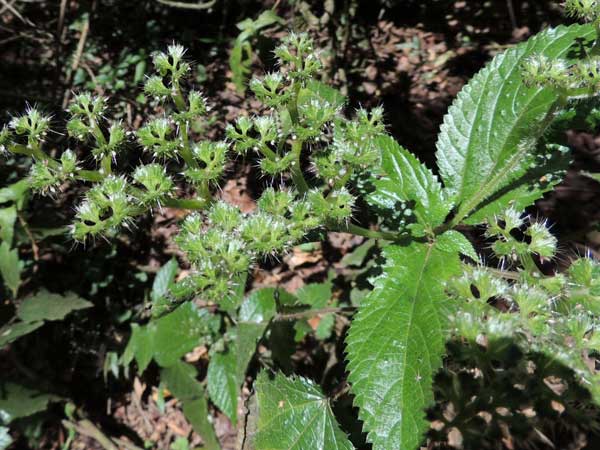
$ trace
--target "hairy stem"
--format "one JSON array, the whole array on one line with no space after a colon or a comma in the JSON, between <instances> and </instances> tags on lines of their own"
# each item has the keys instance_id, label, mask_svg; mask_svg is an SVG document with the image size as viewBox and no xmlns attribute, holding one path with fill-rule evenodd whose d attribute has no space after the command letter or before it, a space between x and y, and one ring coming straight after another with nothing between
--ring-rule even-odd
<instances>
[{"instance_id":1,"label":"hairy stem","mask_svg":"<svg viewBox=\"0 0 600 450\"><path fill-rule=\"evenodd\" d=\"M291 168L291 173L292 179L298 190L300 194L304 194L310 189L308 184L303 174L301 166L301 154L303 142L299 140L295 140L292 144L292 152L294 155L294 157Z\"/></svg>"}]
</instances>

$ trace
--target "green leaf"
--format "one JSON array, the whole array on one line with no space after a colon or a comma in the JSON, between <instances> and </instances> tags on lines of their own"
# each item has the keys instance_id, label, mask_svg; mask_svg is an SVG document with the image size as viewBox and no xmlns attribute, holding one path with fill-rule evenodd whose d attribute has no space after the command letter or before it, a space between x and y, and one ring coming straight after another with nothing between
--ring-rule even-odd
<instances>
[{"instance_id":1,"label":"green leaf","mask_svg":"<svg viewBox=\"0 0 600 450\"><path fill-rule=\"evenodd\" d=\"M207 310L203 309L199 310L192 302L186 302L174 311L151 323L154 328L154 358L159 365L166 367L175 363L186 353L190 351L204 342L206 336L210 334L213 326L211 314Z\"/></svg>"},{"instance_id":2,"label":"green leaf","mask_svg":"<svg viewBox=\"0 0 600 450\"><path fill-rule=\"evenodd\" d=\"M256 347L259 340L263 335L268 323L238 322L236 340L236 376L235 374L236 384L239 388L243 384L249 363L256 351Z\"/></svg>"},{"instance_id":3,"label":"green leaf","mask_svg":"<svg viewBox=\"0 0 600 450\"><path fill-rule=\"evenodd\" d=\"M152 286L151 297L152 302L155 303L164 298L168 293L170 287L173 283L179 267L177 261L173 258L159 269L157 273Z\"/></svg>"},{"instance_id":4,"label":"green leaf","mask_svg":"<svg viewBox=\"0 0 600 450\"><path fill-rule=\"evenodd\" d=\"M59 400L59 398L53 395L37 391L15 383L5 383L0 386L0 415L7 424L13 420L29 416L38 412L45 410L49 402Z\"/></svg>"},{"instance_id":5,"label":"green leaf","mask_svg":"<svg viewBox=\"0 0 600 450\"><path fill-rule=\"evenodd\" d=\"M167 367L179 362L181 357L198 346L206 342L207 338L217 331L220 325L220 320L217 315L212 314L205 309L199 309L190 301L180 306L172 312L143 326L132 324L132 334L121 359L121 364L128 365L135 358L140 372L144 371L153 357L161 367Z\"/></svg>"},{"instance_id":6,"label":"green leaf","mask_svg":"<svg viewBox=\"0 0 600 450\"><path fill-rule=\"evenodd\" d=\"M525 42L497 56L464 87L444 118L437 144L437 156L441 177L458 205L457 221L461 220L479 207L481 203L524 175L535 161L534 155L537 141L542 136L557 99L557 94L548 88L526 87L521 80L520 66L525 59L534 54L542 54L551 59L569 57L569 49L580 39L590 41L594 34L592 26L573 25L546 30ZM495 200L507 208L511 196Z\"/></svg>"},{"instance_id":7,"label":"green leaf","mask_svg":"<svg viewBox=\"0 0 600 450\"><path fill-rule=\"evenodd\" d=\"M18 322L8 325L6 325L0 329L0 348L1 348L8 344L13 342L19 338L32 332L42 326L43 322L34 322L30 323Z\"/></svg>"},{"instance_id":8,"label":"green leaf","mask_svg":"<svg viewBox=\"0 0 600 450\"><path fill-rule=\"evenodd\" d=\"M425 419L425 409L433 402L432 382L435 372L441 365L444 349L448 301L444 289L444 281L460 272L460 261L457 253L446 253L433 244L414 242L407 247L390 246L385 249L386 264L383 275L376 279L374 289L362 303L351 325L347 339L347 347L349 379L359 414L374 450L402 449L408 450L417 448L429 424Z\"/></svg>"},{"instance_id":9,"label":"green leaf","mask_svg":"<svg viewBox=\"0 0 600 450\"><path fill-rule=\"evenodd\" d=\"M132 333L130 339L121 359L121 363L128 366L135 357L138 367L138 371L140 374L144 372L152 359L154 352L154 341L155 329L154 325L142 326L134 323L131 325L132 329Z\"/></svg>"},{"instance_id":10,"label":"green leaf","mask_svg":"<svg viewBox=\"0 0 600 450\"><path fill-rule=\"evenodd\" d=\"M1 189L0 190L0 204L4 203L13 202L15 203L18 209L22 209L25 201L26 201L29 188L29 181L25 179Z\"/></svg>"},{"instance_id":11,"label":"green leaf","mask_svg":"<svg viewBox=\"0 0 600 450\"><path fill-rule=\"evenodd\" d=\"M397 202L408 201L415 202L414 213L420 223L434 227L442 223L452 207L452 203L446 196L436 176L412 154L402 147L391 136L382 136L376 139L376 144L380 149L382 157L382 167L385 173L384 177L374 182L376 188L375 192L369 195L370 202L387 209L396 209Z\"/></svg>"},{"instance_id":12,"label":"green leaf","mask_svg":"<svg viewBox=\"0 0 600 450\"><path fill-rule=\"evenodd\" d=\"M320 388L310 381L301 377L289 378L277 373L272 381L265 372L261 372L257 378L256 385L258 408L258 431L254 438L255 450L284 450L299 449L349 450L354 448L343 431L339 428L330 406L328 398L324 396Z\"/></svg>"},{"instance_id":13,"label":"green leaf","mask_svg":"<svg viewBox=\"0 0 600 450\"><path fill-rule=\"evenodd\" d=\"M189 364L179 361L172 366L165 368L161 371L161 380L173 395L181 401L183 405L182 409L185 416L191 424L195 432L201 436L204 442L204 448L208 450L220 450L220 446L213 427L209 419L210 415L206 398L203 386L196 380L197 374L196 369Z\"/></svg>"},{"instance_id":14,"label":"green leaf","mask_svg":"<svg viewBox=\"0 0 600 450\"><path fill-rule=\"evenodd\" d=\"M324 283L314 283L303 286L295 292L299 304L309 305L314 309L324 308L332 297L332 283L328 281Z\"/></svg>"},{"instance_id":15,"label":"green leaf","mask_svg":"<svg viewBox=\"0 0 600 450\"><path fill-rule=\"evenodd\" d=\"M243 384L248 366L256 350L256 346L258 341L262 336L272 317L276 314L276 310L274 298L274 289L270 288L266 288L254 292L244 300L240 308L238 318L236 340L236 384L238 388Z\"/></svg>"},{"instance_id":16,"label":"green leaf","mask_svg":"<svg viewBox=\"0 0 600 450\"><path fill-rule=\"evenodd\" d=\"M239 386L236 375L237 371L237 361L235 349L230 345L227 351L216 353L211 357L207 373L208 391L212 401L232 422L235 427L237 422L237 410Z\"/></svg>"},{"instance_id":17,"label":"green leaf","mask_svg":"<svg viewBox=\"0 0 600 450\"><path fill-rule=\"evenodd\" d=\"M338 90L326 84L316 80L309 80L306 85L306 89L311 93L324 100L334 107L342 108L347 100ZM301 91L299 95L298 102L301 104L308 101L313 96L308 96L308 98L303 98L303 91Z\"/></svg>"},{"instance_id":18,"label":"green leaf","mask_svg":"<svg viewBox=\"0 0 600 450\"><path fill-rule=\"evenodd\" d=\"M257 323L262 322L267 322L276 314L275 293L275 288L265 288L254 292L243 302L240 308L238 317L240 321Z\"/></svg>"},{"instance_id":19,"label":"green leaf","mask_svg":"<svg viewBox=\"0 0 600 450\"><path fill-rule=\"evenodd\" d=\"M20 305L17 311L17 316L24 322L33 322L46 320L49 321L62 320L72 311L89 308L94 305L90 302L80 298L76 294L68 293L64 296L51 293L45 290L41 290L36 294L25 299Z\"/></svg>"},{"instance_id":20,"label":"green leaf","mask_svg":"<svg viewBox=\"0 0 600 450\"><path fill-rule=\"evenodd\" d=\"M475 261L479 261L479 258L471 242L460 232L454 230L450 230L437 237L437 248L448 253L459 253L468 257Z\"/></svg>"},{"instance_id":21,"label":"green leaf","mask_svg":"<svg viewBox=\"0 0 600 450\"><path fill-rule=\"evenodd\" d=\"M353 266L358 267L362 266L370 251L376 244L376 239L368 239L363 243L356 248L352 252L345 254L340 262L342 266L346 267Z\"/></svg>"},{"instance_id":22,"label":"green leaf","mask_svg":"<svg viewBox=\"0 0 600 450\"><path fill-rule=\"evenodd\" d=\"M22 262L19 259L18 253L16 249L11 250L10 246L7 242L3 242L0 246L0 274L1 274L5 284L11 291L14 297L16 297L21 281L21 273L23 266Z\"/></svg>"},{"instance_id":23,"label":"green leaf","mask_svg":"<svg viewBox=\"0 0 600 450\"><path fill-rule=\"evenodd\" d=\"M14 226L17 216L17 210L15 206L0 209L0 240L7 243L8 245L12 245L13 238L14 232Z\"/></svg>"},{"instance_id":24,"label":"green leaf","mask_svg":"<svg viewBox=\"0 0 600 450\"><path fill-rule=\"evenodd\" d=\"M329 338L331 335L333 328L335 324L335 315L331 313L329 314L325 314L320 320L315 331L315 335L317 339L323 340Z\"/></svg>"},{"instance_id":25,"label":"green leaf","mask_svg":"<svg viewBox=\"0 0 600 450\"><path fill-rule=\"evenodd\" d=\"M554 144L548 144L543 146L545 153L538 154L538 160L541 155L547 156L543 161L538 163L521 177L515 180L482 202L476 211L463 222L473 225L483 223L489 218L502 213L506 210L507 205L518 211L522 211L555 187L562 180L571 162L570 148Z\"/></svg>"}]
</instances>

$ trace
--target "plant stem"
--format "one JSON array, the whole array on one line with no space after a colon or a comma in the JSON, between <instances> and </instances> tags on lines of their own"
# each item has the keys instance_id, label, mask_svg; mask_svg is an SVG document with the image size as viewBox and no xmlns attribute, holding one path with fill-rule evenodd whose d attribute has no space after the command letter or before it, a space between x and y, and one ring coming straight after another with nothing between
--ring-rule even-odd
<instances>
[{"instance_id":1,"label":"plant stem","mask_svg":"<svg viewBox=\"0 0 600 450\"><path fill-rule=\"evenodd\" d=\"M104 174L98 171L86 170L80 169L75 172L75 177L82 181L99 182L106 178Z\"/></svg>"},{"instance_id":2,"label":"plant stem","mask_svg":"<svg viewBox=\"0 0 600 450\"><path fill-rule=\"evenodd\" d=\"M185 199L171 198L167 198L162 201L163 206L173 208L185 209L190 210L201 210L206 207L208 202L204 199L200 200L194 199Z\"/></svg>"},{"instance_id":3,"label":"plant stem","mask_svg":"<svg viewBox=\"0 0 600 450\"><path fill-rule=\"evenodd\" d=\"M292 150L291 150L294 155L290 172L294 183L300 194L304 194L310 189L302 172L301 163L301 154L302 146L303 142L299 140L295 140L292 144Z\"/></svg>"},{"instance_id":4,"label":"plant stem","mask_svg":"<svg viewBox=\"0 0 600 450\"><path fill-rule=\"evenodd\" d=\"M112 174L112 159L110 155L107 155L102 158L101 163L101 169L102 173L106 176L108 176Z\"/></svg>"},{"instance_id":5,"label":"plant stem","mask_svg":"<svg viewBox=\"0 0 600 450\"><path fill-rule=\"evenodd\" d=\"M190 146L187 121L179 124L180 131L183 142L183 147L180 152L183 159L187 166L193 168L199 168L197 161L194 158ZM186 112L186 103L180 87L178 83L174 83L174 91L172 98L178 111L181 112Z\"/></svg>"},{"instance_id":6,"label":"plant stem","mask_svg":"<svg viewBox=\"0 0 600 450\"><path fill-rule=\"evenodd\" d=\"M357 307L351 306L344 307L333 307L311 310L301 311L301 312L285 314L285 313L278 314L272 319L275 321L287 321L300 319L310 317L312 317L323 314L340 313L354 313L357 309Z\"/></svg>"}]
</instances>

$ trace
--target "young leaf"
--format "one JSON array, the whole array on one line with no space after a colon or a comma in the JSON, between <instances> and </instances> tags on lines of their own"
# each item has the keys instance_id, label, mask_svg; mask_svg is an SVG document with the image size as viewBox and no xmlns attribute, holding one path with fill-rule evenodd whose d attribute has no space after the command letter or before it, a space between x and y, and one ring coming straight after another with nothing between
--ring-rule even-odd
<instances>
[{"instance_id":1,"label":"young leaf","mask_svg":"<svg viewBox=\"0 0 600 450\"><path fill-rule=\"evenodd\" d=\"M209 395L214 404L231 420L234 425L237 423L237 409L239 385L237 381L236 371L236 365L237 361L235 349L230 345L227 351L223 353L215 353L212 357L209 364L207 376Z\"/></svg>"},{"instance_id":2,"label":"young leaf","mask_svg":"<svg viewBox=\"0 0 600 450\"><path fill-rule=\"evenodd\" d=\"M72 293L68 293L64 296L51 293L45 290L42 290L33 296L27 297L20 305L17 311L17 316L24 322L49 321L62 320L72 311L89 308L94 305L88 301L82 299Z\"/></svg>"},{"instance_id":3,"label":"young leaf","mask_svg":"<svg viewBox=\"0 0 600 450\"><path fill-rule=\"evenodd\" d=\"M11 250L10 246L7 242L3 242L0 246L0 274L1 274L5 284L12 292L13 296L16 296L19 287L21 283L21 272L23 265L19 258L16 248Z\"/></svg>"},{"instance_id":4,"label":"young leaf","mask_svg":"<svg viewBox=\"0 0 600 450\"><path fill-rule=\"evenodd\" d=\"M437 248L448 253L459 253L468 257L475 261L479 261L479 258L471 242L461 233L455 230L449 230L438 237L437 244Z\"/></svg>"},{"instance_id":5,"label":"young leaf","mask_svg":"<svg viewBox=\"0 0 600 450\"><path fill-rule=\"evenodd\" d=\"M437 156L441 177L458 205L457 220L461 220L478 208L481 203L523 175L534 162L535 146L552 117L558 95L548 88L526 87L522 81L520 71L521 63L532 54L541 54L551 59L569 57L569 51L578 40L590 40L594 34L591 26L573 25L546 30L524 43L497 56L463 88L444 119L437 145ZM506 208L512 197L508 195L497 200Z\"/></svg>"},{"instance_id":6,"label":"young leaf","mask_svg":"<svg viewBox=\"0 0 600 450\"><path fill-rule=\"evenodd\" d=\"M328 398L324 396L320 388L310 381L303 378L288 378L281 374L276 374L274 379L270 380L266 372L261 372L256 381L256 389L258 404L258 431L254 438L255 450L321 449L330 450L350 450L354 448L343 431L338 426L330 406Z\"/></svg>"},{"instance_id":7,"label":"young leaf","mask_svg":"<svg viewBox=\"0 0 600 450\"><path fill-rule=\"evenodd\" d=\"M220 450L220 446L213 427L209 419L210 414L208 408L203 386L196 379L197 373L194 367L179 360L177 363L161 371L161 380L173 394L177 398L183 403L182 408L185 416L191 424L195 432L202 437L206 450Z\"/></svg>"},{"instance_id":8,"label":"young leaf","mask_svg":"<svg viewBox=\"0 0 600 450\"><path fill-rule=\"evenodd\" d=\"M443 223L452 206L451 201L447 198L436 176L413 155L401 146L391 136L380 136L376 142L380 149L382 157L382 165L386 176L374 182L376 189L369 197L370 202L387 209L394 209L397 202L406 201L415 201L414 212L419 222L434 227Z\"/></svg>"},{"instance_id":9,"label":"young leaf","mask_svg":"<svg viewBox=\"0 0 600 450\"><path fill-rule=\"evenodd\" d=\"M441 365L445 342L447 298L444 291L444 280L461 272L458 252L446 253L435 244L413 242L408 247L388 246L385 251L387 262L383 275L376 279L374 290L363 302L351 325L347 341L349 379L364 427L374 450L401 449L409 450L417 448L428 425L423 411L433 401L432 382L435 372Z\"/></svg>"},{"instance_id":10,"label":"young leaf","mask_svg":"<svg viewBox=\"0 0 600 450\"><path fill-rule=\"evenodd\" d=\"M162 299L169 291L170 286L173 283L179 267L175 259L172 259L160 268L160 269L157 273L152 286L151 297L152 302L155 303Z\"/></svg>"}]
</instances>

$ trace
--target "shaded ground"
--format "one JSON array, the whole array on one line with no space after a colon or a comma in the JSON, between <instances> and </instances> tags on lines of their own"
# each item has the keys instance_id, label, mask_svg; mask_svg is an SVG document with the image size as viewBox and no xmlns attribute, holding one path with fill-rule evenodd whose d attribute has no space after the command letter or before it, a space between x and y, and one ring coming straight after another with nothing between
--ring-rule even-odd
<instances>
[{"instance_id":1,"label":"shaded ground","mask_svg":"<svg viewBox=\"0 0 600 450\"><path fill-rule=\"evenodd\" d=\"M188 57L203 67L196 76L214 107L215 136L222 132L224 121L255 112L258 104L234 91L227 62L236 22L276 3L276 11L292 25L310 30L330 58L324 75L346 93L352 106L384 104L390 133L432 167L437 131L449 104L466 81L497 52L528 37L544 26L562 21L559 10L549 2L527 1L335 2L336 14L327 17L322 2L302 3L294 11L285 1L242 1L238 7L224 5L212 12L194 12L166 8L154 2L67 2L64 16L56 4L30 3L18 15L0 5L0 110L13 112L21 109L26 101L35 102L60 118L63 101L77 81L75 68L82 69L93 82L105 68L120 65L124 53L147 55L175 40L189 48ZM43 286L58 293L70 289L95 302L94 315L79 315L65 323L47 326L24 344L0 354L0 371L21 376L28 371L34 382L42 378L63 389L106 434L129 436L140 446L146 438L165 450L176 436L189 437L193 445L199 442L182 415L175 399L167 399L164 414L157 409L156 372L146 374L143 380L110 377L104 382L102 372L106 351L122 351L130 327L123 313L141 314L154 271L178 251L171 241L180 212L166 210L163 214L140 222L137 229L113 243L100 242L87 248L73 247L61 237L47 240L40 246L40 258L31 266L24 292ZM600 171L600 136L571 132L568 139L574 151L574 164L564 183L531 210L532 214L549 218L559 238L565 261L570 255L600 251L600 234L589 227L600 220L600 187L579 174L580 170ZM299 249L277 261L270 261L256 271L253 287L278 284L292 291L308 281L324 280L329 270L335 270L340 281L337 295L347 295L344 271L338 261L363 240L332 233L320 247L308 251ZM336 323L336 338L322 345L308 339L294 355L296 370L333 386L343 384L344 369L341 343L347 323ZM140 83L133 80L134 67L127 66L126 72L95 86L99 92L116 95L113 105L128 126L136 126L147 112L134 104ZM264 185L249 166L238 163L230 168L230 179L223 183L222 197L249 211ZM54 201L34 198L30 226L59 226L68 223L78 191L71 189ZM63 413L57 406L43 428L40 449L58 449L67 437L59 424ZM269 69L267 54L274 39L285 30L270 30L254 45L266 63L255 60L255 71ZM236 434L226 418L218 413L215 428L226 449L233 448ZM0 166L0 178L10 181L27 170L17 163ZM95 440L79 436L71 448L90 449L100 448ZM201 366L208 356L200 349L188 358ZM12 314L10 306L1 306L0 319ZM120 78L128 81L124 88L114 88ZM23 247L22 256L32 258L32 250ZM351 399L342 397L340 403L346 407ZM58 146L65 137L52 136ZM89 28L82 14L89 14ZM27 371L17 369L26 361ZM85 51L76 50L81 42Z\"/></svg>"}]
</instances>

